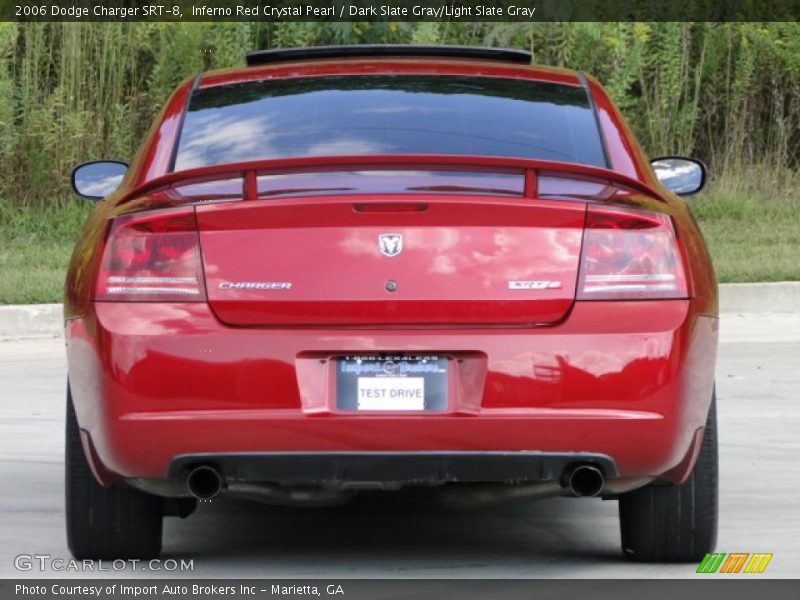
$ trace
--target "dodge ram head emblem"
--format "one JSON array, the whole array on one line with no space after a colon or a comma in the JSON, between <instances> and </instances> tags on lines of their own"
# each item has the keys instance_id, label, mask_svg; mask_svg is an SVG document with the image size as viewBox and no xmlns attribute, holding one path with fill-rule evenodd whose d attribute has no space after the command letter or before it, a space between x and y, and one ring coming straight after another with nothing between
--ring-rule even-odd
<instances>
[{"instance_id":1,"label":"dodge ram head emblem","mask_svg":"<svg viewBox=\"0 0 800 600\"><path fill-rule=\"evenodd\" d=\"M388 257L393 257L399 254L402 250L403 247L402 234L387 233L378 235L379 245L379 249L382 254Z\"/></svg>"}]
</instances>

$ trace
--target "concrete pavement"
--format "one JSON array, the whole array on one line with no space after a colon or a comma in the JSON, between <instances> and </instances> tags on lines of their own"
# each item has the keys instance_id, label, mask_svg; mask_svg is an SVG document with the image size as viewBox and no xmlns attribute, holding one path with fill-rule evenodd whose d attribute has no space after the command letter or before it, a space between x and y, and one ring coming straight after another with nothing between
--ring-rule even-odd
<instances>
[{"instance_id":1,"label":"concrete pavement","mask_svg":"<svg viewBox=\"0 0 800 600\"><path fill-rule=\"evenodd\" d=\"M696 577L693 565L638 565L624 562L620 557L616 502L591 499L551 499L526 504L465 511L430 508L423 498L406 494L366 499L345 507L313 510L281 509L222 500L203 506L189 520L168 519L165 523L165 558L193 559L194 571L182 574L198 577L446 577L450 578L563 577ZM796 509L796 483L800 478L800 435L800 313L726 315L722 320L718 380L721 455L721 526L718 550L722 552L774 552L774 557L764 576L795 577L800 566L800 515ZM65 366L62 341L57 339L0 342L0 476L5 484L0 487L0 577L81 576L75 573L16 571L13 557L22 554L48 554L55 558L68 558L63 526L63 430ZM162 577L176 574L128 570L94 575Z\"/></svg>"}]
</instances>

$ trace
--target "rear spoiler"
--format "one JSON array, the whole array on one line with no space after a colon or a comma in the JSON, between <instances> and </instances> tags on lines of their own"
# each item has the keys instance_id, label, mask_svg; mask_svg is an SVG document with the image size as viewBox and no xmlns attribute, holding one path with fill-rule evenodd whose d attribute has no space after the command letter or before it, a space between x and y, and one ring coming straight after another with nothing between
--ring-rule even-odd
<instances>
[{"instance_id":1,"label":"rear spoiler","mask_svg":"<svg viewBox=\"0 0 800 600\"><path fill-rule=\"evenodd\" d=\"M583 178L606 183L645 194L663 202L669 202L663 192L643 182L610 169L566 162L520 158L459 155L411 155L337 156L323 156L271 159L207 166L168 173L141 184L123 196L118 203L123 203L156 190L191 180L208 180L241 176L243 180L243 200L257 200L257 175L262 174L282 174L352 170L362 170L394 168L399 169L427 169L434 167L446 170L462 171L467 170L488 172L515 171L524 174L524 198L536 198L538 191L538 178L541 171L562 173L579 179Z\"/></svg>"}]
</instances>

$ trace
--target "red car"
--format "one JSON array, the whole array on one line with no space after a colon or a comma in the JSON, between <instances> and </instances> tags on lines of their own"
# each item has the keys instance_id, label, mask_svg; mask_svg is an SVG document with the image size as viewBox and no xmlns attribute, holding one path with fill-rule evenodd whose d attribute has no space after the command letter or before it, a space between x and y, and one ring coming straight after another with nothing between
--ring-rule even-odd
<instances>
[{"instance_id":1,"label":"red car","mask_svg":"<svg viewBox=\"0 0 800 600\"><path fill-rule=\"evenodd\" d=\"M451 47L363 46L261 51L248 55L248 67L198 74L177 87L131 164L93 161L75 169L72 184L79 195L103 199L92 213L76 245L66 283L65 319L69 376L67 399L66 508L69 547L77 558L153 557L160 553L163 515L188 516L198 500L229 496L287 505L329 505L345 502L361 490L436 487L436 498L451 504L564 495L619 499L623 555L637 561L695 561L714 548L717 528L717 451L714 382L718 321L715 277L700 231L681 196L696 192L705 184L705 167L696 160L668 156L649 162L599 82L575 71L532 66L530 54L514 50Z\"/></svg>"}]
</instances>

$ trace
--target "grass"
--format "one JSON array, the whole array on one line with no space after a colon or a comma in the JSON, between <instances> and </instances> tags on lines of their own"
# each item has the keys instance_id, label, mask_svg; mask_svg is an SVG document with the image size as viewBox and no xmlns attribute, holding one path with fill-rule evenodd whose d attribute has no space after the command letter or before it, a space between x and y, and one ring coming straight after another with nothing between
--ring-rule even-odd
<instances>
[{"instance_id":1,"label":"grass","mask_svg":"<svg viewBox=\"0 0 800 600\"><path fill-rule=\"evenodd\" d=\"M65 274L75 238L92 206L87 202L71 201L64 204L56 204L48 208L17 208L0 199L0 304L50 303L62 301Z\"/></svg>"},{"instance_id":2,"label":"grass","mask_svg":"<svg viewBox=\"0 0 800 600\"><path fill-rule=\"evenodd\" d=\"M743 176L727 178L712 186L710 190L691 198L689 203L702 229L714 263L719 283L800 280L800 262L798 255L800 251L800 176L784 177L776 175L769 176L764 172L754 172Z\"/></svg>"},{"instance_id":3,"label":"grass","mask_svg":"<svg viewBox=\"0 0 800 600\"><path fill-rule=\"evenodd\" d=\"M764 172L750 176L729 177L712 186L710 190L692 198L690 204L704 232L720 282L800 280L800 176L789 180L773 175L765 179ZM91 207L90 203L72 200L46 208L36 207L18 208L0 199L0 304L61 302L65 273L75 239Z\"/></svg>"}]
</instances>

